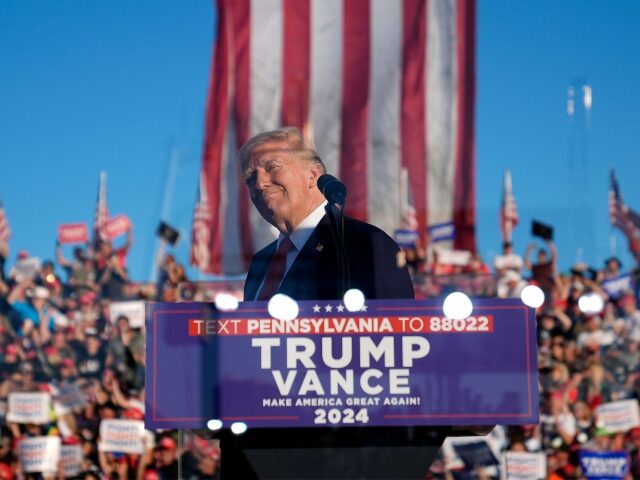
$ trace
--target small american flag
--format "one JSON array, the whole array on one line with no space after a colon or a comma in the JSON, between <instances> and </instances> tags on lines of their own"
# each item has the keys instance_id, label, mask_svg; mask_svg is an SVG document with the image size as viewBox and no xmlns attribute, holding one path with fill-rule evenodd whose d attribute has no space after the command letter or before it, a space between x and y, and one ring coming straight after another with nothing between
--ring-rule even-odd
<instances>
[{"instance_id":1,"label":"small american flag","mask_svg":"<svg viewBox=\"0 0 640 480\"><path fill-rule=\"evenodd\" d=\"M209 205L207 188L204 173L201 173L199 181L197 198L193 216L191 246L190 263L200 270L207 273L211 273L210 266L210 250L209 252L211 223L213 217Z\"/></svg>"},{"instance_id":2,"label":"small american flag","mask_svg":"<svg viewBox=\"0 0 640 480\"><path fill-rule=\"evenodd\" d=\"M93 239L96 244L100 241L108 240L106 228L109 218L107 203L107 188L106 186L107 176L106 172L101 172L100 175L99 187L96 208L94 216L94 232Z\"/></svg>"},{"instance_id":3,"label":"small american flag","mask_svg":"<svg viewBox=\"0 0 640 480\"><path fill-rule=\"evenodd\" d=\"M507 169L504 174L504 180L503 195L500 213L500 225L503 241L511 241L513 229L517 226L519 219L516 202L512 189L511 173Z\"/></svg>"},{"instance_id":4,"label":"small american flag","mask_svg":"<svg viewBox=\"0 0 640 480\"><path fill-rule=\"evenodd\" d=\"M629 247L632 253L637 257L640 250L640 215L629 208L622 199L617 179L613 170L610 173L609 210L610 223L622 231L629 243Z\"/></svg>"},{"instance_id":5,"label":"small american flag","mask_svg":"<svg viewBox=\"0 0 640 480\"><path fill-rule=\"evenodd\" d=\"M0 243L7 243L11 236L11 233L8 220L1 202L0 205Z\"/></svg>"}]
</instances>

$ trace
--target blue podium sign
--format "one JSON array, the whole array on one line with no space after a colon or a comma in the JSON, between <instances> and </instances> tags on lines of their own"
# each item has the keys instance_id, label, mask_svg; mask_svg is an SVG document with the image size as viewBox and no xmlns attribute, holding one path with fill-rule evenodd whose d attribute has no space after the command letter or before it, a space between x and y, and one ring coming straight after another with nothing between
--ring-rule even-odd
<instances>
[{"instance_id":1,"label":"blue podium sign","mask_svg":"<svg viewBox=\"0 0 640 480\"><path fill-rule=\"evenodd\" d=\"M538 404L535 312L517 300L482 299L474 301L474 315L461 321L443 317L441 303L437 301L376 300L367 302L360 312L349 312L340 301L300 301L298 318L285 321L272 318L267 311L267 302L243 302L236 311L222 312L205 303L149 303L146 311L147 343L146 428L203 428L209 419L220 419L226 427L241 420L253 428L268 427L454 425L531 424L539 422Z\"/></svg>"}]
</instances>

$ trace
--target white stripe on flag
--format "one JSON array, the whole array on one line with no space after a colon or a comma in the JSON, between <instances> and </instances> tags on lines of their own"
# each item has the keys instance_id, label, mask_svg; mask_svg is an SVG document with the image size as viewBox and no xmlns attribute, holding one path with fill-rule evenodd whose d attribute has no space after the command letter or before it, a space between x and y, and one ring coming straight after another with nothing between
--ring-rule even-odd
<instances>
[{"instance_id":1,"label":"white stripe on flag","mask_svg":"<svg viewBox=\"0 0 640 480\"><path fill-rule=\"evenodd\" d=\"M457 73L456 20L456 0L438 0L428 2L427 17L427 73L426 78L427 88L426 101L427 123L427 161L428 221L429 225L452 222L453 218L455 165L458 116L457 89L458 82Z\"/></svg>"},{"instance_id":2,"label":"white stripe on flag","mask_svg":"<svg viewBox=\"0 0 640 480\"><path fill-rule=\"evenodd\" d=\"M311 133L316 145L317 150L326 166L329 173L333 175L339 174L340 141L341 129L340 118L342 91L342 51L343 5L342 0L311 0L311 57L310 104L309 109Z\"/></svg>"},{"instance_id":3,"label":"white stripe on flag","mask_svg":"<svg viewBox=\"0 0 640 480\"><path fill-rule=\"evenodd\" d=\"M251 0L251 41L250 94L251 108L250 137L261 132L275 129L280 127L281 112L282 84L283 17L282 0ZM273 240L269 225L251 204L249 208L250 221L252 229L254 250L257 251Z\"/></svg>"},{"instance_id":4,"label":"white stripe on flag","mask_svg":"<svg viewBox=\"0 0 640 480\"><path fill-rule=\"evenodd\" d=\"M399 227L400 215L400 134L401 75L402 69L402 0L371 0L371 57L368 168L368 218L374 219L377 226L390 233Z\"/></svg>"}]
</instances>

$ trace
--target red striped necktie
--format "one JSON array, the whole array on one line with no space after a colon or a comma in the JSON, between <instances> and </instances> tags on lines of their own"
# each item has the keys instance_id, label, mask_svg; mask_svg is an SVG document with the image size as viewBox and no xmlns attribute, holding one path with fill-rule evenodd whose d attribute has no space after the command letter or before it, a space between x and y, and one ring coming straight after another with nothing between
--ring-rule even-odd
<instances>
[{"instance_id":1,"label":"red striped necktie","mask_svg":"<svg viewBox=\"0 0 640 480\"><path fill-rule=\"evenodd\" d=\"M268 300L277 292L284 275L288 253L296 248L288 236L287 236L282 239L278 248L270 260L263 286L258 296L257 300Z\"/></svg>"}]
</instances>

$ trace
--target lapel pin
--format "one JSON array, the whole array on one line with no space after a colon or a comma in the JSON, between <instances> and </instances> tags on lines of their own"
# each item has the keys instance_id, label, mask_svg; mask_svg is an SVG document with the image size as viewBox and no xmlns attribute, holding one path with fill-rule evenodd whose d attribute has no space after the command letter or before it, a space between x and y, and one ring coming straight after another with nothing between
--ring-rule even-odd
<instances>
[{"instance_id":1,"label":"lapel pin","mask_svg":"<svg viewBox=\"0 0 640 480\"><path fill-rule=\"evenodd\" d=\"M318 243L316 247L316 249L318 252L322 252L324 248L324 246L320 243Z\"/></svg>"}]
</instances>

